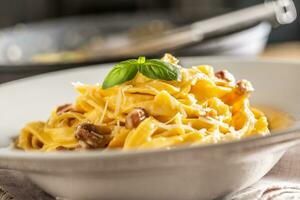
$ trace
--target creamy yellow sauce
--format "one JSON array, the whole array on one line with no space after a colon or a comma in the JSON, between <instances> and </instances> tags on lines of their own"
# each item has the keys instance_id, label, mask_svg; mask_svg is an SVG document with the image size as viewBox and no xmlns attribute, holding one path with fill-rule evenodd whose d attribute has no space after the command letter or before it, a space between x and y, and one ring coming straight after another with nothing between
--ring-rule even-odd
<instances>
[{"instance_id":1,"label":"creamy yellow sauce","mask_svg":"<svg viewBox=\"0 0 300 200\"><path fill-rule=\"evenodd\" d=\"M277 109L266 106L255 106L258 108L262 111L264 112L267 117L269 126L269 129L272 131L276 131L284 129L291 127L294 123L294 121L293 117L288 114Z\"/></svg>"}]
</instances>

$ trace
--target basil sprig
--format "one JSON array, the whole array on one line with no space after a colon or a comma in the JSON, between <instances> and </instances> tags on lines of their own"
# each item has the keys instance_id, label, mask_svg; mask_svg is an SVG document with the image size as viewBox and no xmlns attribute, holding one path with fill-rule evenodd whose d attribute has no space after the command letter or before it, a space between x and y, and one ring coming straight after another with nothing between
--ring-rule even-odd
<instances>
[{"instance_id":1,"label":"basil sprig","mask_svg":"<svg viewBox=\"0 0 300 200\"><path fill-rule=\"evenodd\" d=\"M102 85L102 88L105 89L118 85L131 80L136 76L137 72L141 73L145 76L152 79L157 79L170 81L171 80L180 80L180 72L178 66L172 64L158 59L147 59L144 57L140 57L137 59L132 59L120 62L121 63L116 64L106 77Z\"/></svg>"}]
</instances>

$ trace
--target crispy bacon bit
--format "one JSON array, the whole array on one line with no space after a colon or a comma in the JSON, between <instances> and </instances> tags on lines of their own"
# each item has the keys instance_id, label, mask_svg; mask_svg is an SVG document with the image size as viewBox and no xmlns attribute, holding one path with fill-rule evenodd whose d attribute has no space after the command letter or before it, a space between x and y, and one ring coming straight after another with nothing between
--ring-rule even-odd
<instances>
[{"instance_id":1,"label":"crispy bacon bit","mask_svg":"<svg viewBox=\"0 0 300 200\"><path fill-rule=\"evenodd\" d=\"M163 61L173 64L178 64L179 62L179 60L175 57L172 55L168 53L166 53L162 59Z\"/></svg>"},{"instance_id":2,"label":"crispy bacon bit","mask_svg":"<svg viewBox=\"0 0 300 200\"><path fill-rule=\"evenodd\" d=\"M222 80L224 80L228 82L235 82L235 78L234 77L231 73L226 70L222 70L215 73L215 75L216 77Z\"/></svg>"},{"instance_id":3,"label":"crispy bacon bit","mask_svg":"<svg viewBox=\"0 0 300 200\"><path fill-rule=\"evenodd\" d=\"M65 105L58 106L56 110L57 115L61 115L63 113L68 112L72 110L73 110L73 108L72 104L63 104Z\"/></svg>"},{"instance_id":4,"label":"crispy bacon bit","mask_svg":"<svg viewBox=\"0 0 300 200\"><path fill-rule=\"evenodd\" d=\"M104 148L107 146L111 139L108 133L108 132L102 130L102 128L93 124L89 123L81 123L77 128L75 132L75 138L78 140L81 147L88 149Z\"/></svg>"},{"instance_id":5,"label":"crispy bacon bit","mask_svg":"<svg viewBox=\"0 0 300 200\"><path fill-rule=\"evenodd\" d=\"M144 120L148 117L148 115L145 109L141 108L136 108L129 113L128 114L126 118L125 125L126 128L131 129L136 127Z\"/></svg>"},{"instance_id":6,"label":"crispy bacon bit","mask_svg":"<svg viewBox=\"0 0 300 200\"><path fill-rule=\"evenodd\" d=\"M236 87L237 90L236 90L238 94L243 95L248 94L254 91L254 89L252 85L249 81L245 80L241 80L237 82Z\"/></svg>"}]
</instances>

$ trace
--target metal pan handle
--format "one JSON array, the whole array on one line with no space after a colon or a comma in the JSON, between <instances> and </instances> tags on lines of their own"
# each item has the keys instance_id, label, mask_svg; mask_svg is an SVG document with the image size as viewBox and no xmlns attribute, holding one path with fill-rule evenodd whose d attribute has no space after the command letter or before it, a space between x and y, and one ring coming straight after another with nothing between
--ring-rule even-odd
<instances>
[{"instance_id":1,"label":"metal pan handle","mask_svg":"<svg viewBox=\"0 0 300 200\"><path fill-rule=\"evenodd\" d=\"M108 58L127 57L139 55L157 54L166 51L201 42L204 39L215 37L246 28L261 22L266 21L276 24L287 24L293 22L297 16L296 8L292 0L277 0L275 1L266 1L265 3L254 6L219 16L205 20L193 23L189 25L177 28L169 31L162 34L149 37L142 38L135 40L128 41L124 44L106 45L107 49L99 49L95 51L93 56L100 58Z\"/></svg>"}]
</instances>

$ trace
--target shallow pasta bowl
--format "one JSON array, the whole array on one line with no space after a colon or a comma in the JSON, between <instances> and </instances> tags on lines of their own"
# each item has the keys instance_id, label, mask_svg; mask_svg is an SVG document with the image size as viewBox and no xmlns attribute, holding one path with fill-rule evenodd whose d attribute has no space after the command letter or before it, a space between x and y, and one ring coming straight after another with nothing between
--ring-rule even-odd
<instances>
[{"instance_id":1,"label":"shallow pasta bowl","mask_svg":"<svg viewBox=\"0 0 300 200\"><path fill-rule=\"evenodd\" d=\"M224 58L211 57L203 58L181 58L183 66L188 66L200 64L212 64L217 69L225 68L233 72L238 79L246 78L251 81L256 89L251 98L252 104L265 105L285 112L295 120L294 124L269 136L257 138L253 138L227 143L202 146L183 147L167 150L121 151L85 152L27 153L8 148L10 138L18 134L19 129L28 121L37 120L46 120L50 110L61 103L74 101L76 95L70 83L76 81L87 83L94 83L102 81L112 64L74 69L47 74L5 84L0 86L0 108L1 112L0 129L1 134L0 143L0 168L19 170L27 175L34 183L53 196L74 200L115 199L209 199L221 197L255 183L269 171L290 147L300 142L300 130L297 122L300 118L300 90L298 81L300 73L300 63Z\"/></svg>"}]
</instances>

